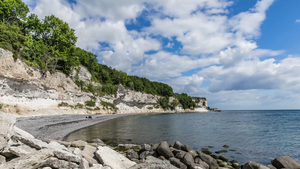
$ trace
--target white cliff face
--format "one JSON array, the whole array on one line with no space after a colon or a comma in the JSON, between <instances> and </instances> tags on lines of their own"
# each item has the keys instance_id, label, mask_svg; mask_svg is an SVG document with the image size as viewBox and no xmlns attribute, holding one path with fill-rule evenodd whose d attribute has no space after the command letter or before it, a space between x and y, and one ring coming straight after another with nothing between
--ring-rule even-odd
<instances>
[{"instance_id":1,"label":"white cliff face","mask_svg":"<svg viewBox=\"0 0 300 169\"><path fill-rule=\"evenodd\" d=\"M39 115L58 114L76 114L80 113L99 114L97 113L105 114L116 113L114 109L108 109L104 106L101 105L101 101L112 103L119 109L118 113L132 113L165 112L159 108L154 108L160 96L152 96L154 95L134 91L127 89L120 85L118 87L117 93L114 95L106 95L102 97L99 97L90 93L86 93L81 91L71 78L62 73L58 72L52 74L48 72L43 77L38 68L31 67L22 61L18 59L14 61L12 52L0 48L0 102L3 106L2 110L19 115L30 115L35 114ZM86 68L79 66L78 79L87 82L91 82L91 75ZM74 108L78 104L83 104L87 101L93 100L91 99L96 97L96 107L92 108ZM67 103L71 106L62 107L58 107L58 105L63 102ZM174 112L185 112L179 105ZM74 78L77 72L73 72L70 76ZM174 98L170 97L170 102L177 100ZM206 111L206 109L198 109L201 111ZM97 106L98 108L94 110Z\"/></svg>"}]
</instances>

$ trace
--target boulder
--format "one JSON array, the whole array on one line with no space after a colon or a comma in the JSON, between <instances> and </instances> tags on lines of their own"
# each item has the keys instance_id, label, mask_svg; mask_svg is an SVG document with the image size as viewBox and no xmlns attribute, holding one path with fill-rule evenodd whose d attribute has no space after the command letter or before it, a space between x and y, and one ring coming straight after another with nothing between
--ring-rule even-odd
<instances>
[{"instance_id":1,"label":"boulder","mask_svg":"<svg viewBox=\"0 0 300 169\"><path fill-rule=\"evenodd\" d=\"M89 169L89 162L85 159L83 158L82 157L81 162L79 166L80 169Z\"/></svg>"},{"instance_id":2,"label":"boulder","mask_svg":"<svg viewBox=\"0 0 300 169\"><path fill-rule=\"evenodd\" d=\"M131 160L134 159L139 159L139 155L136 153L138 152L136 152L132 149L128 150L126 153L126 157Z\"/></svg>"},{"instance_id":3,"label":"boulder","mask_svg":"<svg viewBox=\"0 0 300 169\"><path fill-rule=\"evenodd\" d=\"M200 159L205 162L205 163L209 165L209 168L217 168L218 166L218 164L216 160L212 157L208 155L204 154L199 154Z\"/></svg>"},{"instance_id":4,"label":"boulder","mask_svg":"<svg viewBox=\"0 0 300 169\"><path fill-rule=\"evenodd\" d=\"M171 151L167 142L166 141L162 141L164 142L161 142L157 148L157 152L161 155L163 156L167 159L168 159L175 156L173 154Z\"/></svg>"},{"instance_id":5,"label":"boulder","mask_svg":"<svg viewBox=\"0 0 300 169\"><path fill-rule=\"evenodd\" d=\"M44 149L32 154L13 159L10 161L6 163L0 165L0 168L7 169L13 169L11 168L20 169L35 169L43 166L47 158L52 157L53 157L53 152L52 154L51 150Z\"/></svg>"},{"instance_id":6,"label":"boulder","mask_svg":"<svg viewBox=\"0 0 300 169\"><path fill-rule=\"evenodd\" d=\"M296 161L290 157L288 156L280 156L282 157L278 157L271 161L272 165L277 168L282 168L297 169L295 168L299 169L300 168L300 164Z\"/></svg>"},{"instance_id":7,"label":"boulder","mask_svg":"<svg viewBox=\"0 0 300 169\"><path fill-rule=\"evenodd\" d=\"M118 150L121 151L126 151L130 149L132 149L137 152L141 150L141 146L140 145L130 144L119 144L118 146Z\"/></svg>"},{"instance_id":8,"label":"boulder","mask_svg":"<svg viewBox=\"0 0 300 169\"><path fill-rule=\"evenodd\" d=\"M61 150L68 151L68 148L66 146L62 145L55 141L50 141L48 145L48 148L52 150Z\"/></svg>"},{"instance_id":9,"label":"boulder","mask_svg":"<svg viewBox=\"0 0 300 169\"><path fill-rule=\"evenodd\" d=\"M261 164L255 162L249 161L251 162L248 162L243 165L243 169L269 169L269 168Z\"/></svg>"},{"instance_id":10,"label":"boulder","mask_svg":"<svg viewBox=\"0 0 300 169\"><path fill-rule=\"evenodd\" d=\"M10 139L13 134L14 136L14 127L16 120L16 119L13 115L5 113L4 112L0 110L0 143L0 152L6 147L8 142Z\"/></svg>"},{"instance_id":11,"label":"boulder","mask_svg":"<svg viewBox=\"0 0 300 169\"><path fill-rule=\"evenodd\" d=\"M56 150L54 151L53 152L53 153L55 156L56 157L59 159L68 161L78 163L78 165L81 161L81 158L69 152L60 150Z\"/></svg>"},{"instance_id":12,"label":"boulder","mask_svg":"<svg viewBox=\"0 0 300 169\"><path fill-rule=\"evenodd\" d=\"M143 151L150 151L151 149L151 145L147 144L142 144L141 149Z\"/></svg>"},{"instance_id":13,"label":"boulder","mask_svg":"<svg viewBox=\"0 0 300 169\"><path fill-rule=\"evenodd\" d=\"M181 169L187 169L187 166L181 162L180 161L179 159L173 157L169 159L170 163L175 166Z\"/></svg>"},{"instance_id":14,"label":"boulder","mask_svg":"<svg viewBox=\"0 0 300 169\"><path fill-rule=\"evenodd\" d=\"M239 169L240 165L237 163L232 163L232 167L236 169ZM269 166L268 168L270 168Z\"/></svg>"},{"instance_id":15,"label":"boulder","mask_svg":"<svg viewBox=\"0 0 300 169\"><path fill-rule=\"evenodd\" d=\"M181 160L182 164L183 163L190 168L193 166L194 166L194 159L192 155L193 154L188 153L187 152Z\"/></svg>"},{"instance_id":16,"label":"boulder","mask_svg":"<svg viewBox=\"0 0 300 169\"><path fill-rule=\"evenodd\" d=\"M5 157L0 155L0 165L6 163L6 158Z\"/></svg>"},{"instance_id":17,"label":"boulder","mask_svg":"<svg viewBox=\"0 0 300 169\"><path fill-rule=\"evenodd\" d=\"M199 166L204 169L209 169L209 165L200 159L200 157L196 157L194 161L195 161L195 164L200 164L197 166Z\"/></svg>"},{"instance_id":18,"label":"boulder","mask_svg":"<svg viewBox=\"0 0 300 169\"><path fill-rule=\"evenodd\" d=\"M212 153L208 148L202 148L201 151L206 154L209 155L213 154Z\"/></svg>"},{"instance_id":19,"label":"boulder","mask_svg":"<svg viewBox=\"0 0 300 169\"><path fill-rule=\"evenodd\" d=\"M219 165L220 167L224 167L228 165L227 162L220 162Z\"/></svg>"},{"instance_id":20,"label":"boulder","mask_svg":"<svg viewBox=\"0 0 300 169\"><path fill-rule=\"evenodd\" d=\"M27 138L32 138L33 140L34 136L33 136L29 133L15 126L14 127L15 135L18 136L24 137Z\"/></svg>"},{"instance_id":21,"label":"boulder","mask_svg":"<svg viewBox=\"0 0 300 169\"><path fill-rule=\"evenodd\" d=\"M88 143L84 141L80 140L76 140L76 141L71 142L71 146L73 147L80 148L82 151L84 148Z\"/></svg>"},{"instance_id":22,"label":"boulder","mask_svg":"<svg viewBox=\"0 0 300 169\"><path fill-rule=\"evenodd\" d=\"M50 158L49 158L45 161L43 165L48 167L55 168L79 168L79 166L75 163L69 162L64 160L60 160L56 158L52 157Z\"/></svg>"},{"instance_id":23,"label":"boulder","mask_svg":"<svg viewBox=\"0 0 300 169\"><path fill-rule=\"evenodd\" d=\"M82 158L81 150L79 148L75 148L73 151L73 154L81 158Z\"/></svg>"},{"instance_id":24,"label":"boulder","mask_svg":"<svg viewBox=\"0 0 300 169\"><path fill-rule=\"evenodd\" d=\"M181 148L183 145L178 141L175 142L173 147L177 149L181 150Z\"/></svg>"},{"instance_id":25,"label":"boulder","mask_svg":"<svg viewBox=\"0 0 300 169\"><path fill-rule=\"evenodd\" d=\"M90 142L99 146L105 146L106 145L102 140L98 139L94 139Z\"/></svg>"},{"instance_id":26,"label":"boulder","mask_svg":"<svg viewBox=\"0 0 300 169\"><path fill-rule=\"evenodd\" d=\"M44 148L48 148L48 144L40 140L34 138L30 138L24 137L20 135L16 136L18 140L25 144L38 150L40 150Z\"/></svg>"},{"instance_id":27,"label":"boulder","mask_svg":"<svg viewBox=\"0 0 300 169\"><path fill-rule=\"evenodd\" d=\"M96 159L95 153L97 149L97 148L94 147L89 145L86 145L81 153L84 158L91 164L98 164L97 157Z\"/></svg>"},{"instance_id":28,"label":"boulder","mask_svg":"<svg viewBox=\"0 0 300 169\"><path fill-rule=\"evenodd\" d=\"M163 156L159 156L158 159L162 160L166 160L167 159Z\"/></svg>"},{"instance_id":29,"label":"boulder","mask_svg":"<svg viewBox=\"0 0 300 169\"><path fill-rule=\"evenodd\" d=\"M29 154L33 154L37 152L37 150L28 146L24 144L19 144L17 145L12 145L8 148L9 152L10 152L15 155L19 157L22 156L28 155Z\"/></svg>"},{"instance_id":30,"label":"boulder","mask_svg":"<svg viewBox=\"0 0 300 169\"><path fill-rule=\"evenodd\" d=\"M219 159L223 161L228 162L228 160L225 156L221 155L220 157L219 155Z\"/></svg>"},{"instance_id":31,"label":"boulder","mask_svg":"<svg viewBox=\"0 0 300 169\"><path fill-rule=\"evenodd\" d=\"M143 151L139 156L140 159L142 160L143 159L147 159L145 158L149 155L149 151Z\"/></svg>"},{"instance_id":32,"label":"boulder","mask_svg":"<svg viewBox=\"0 0 300 169\"><path fill-rule=\"evenodd\" d=\"M96 154L96 156L101 163L106 166L110 166L113 169L126 169L130 167L135 165L136 163L131 161L122 155L117 152L113 150L108 147L103 147L99 146L98 149L95 154Z\"/></svg>"},{"instance_id":33,"label":"boulder","mask_svg":"<svg viewBox=\"0 0 300 169\"><path fill-rule=\"evenodd\" d=\"M270 169L276 169L276 167L275 167L271 164L266 166Z\"/></svg>"},{"instance_id":34,"label":"boulder","mask_svg":"<svg viewBox=\"0 0 300 169\"><path fill-rule=\"evenodd\" d=\"M229 152L226 150L220 150L215 152L217 154Z\"/></svg>"},{"instance_id":35,"label":"boulder","mask_svg":"<svg viewBox=\"0 0 300 169\"><path fill-rule=\"evenodd\" d=\"M160 144L156 143L151 145L151 149L152 151L156 151L156 150L159 145Z\"/></svg>"},{"instance_id":36,"label":"boulder","mask_svg":"<svg viewBox=\"0 0 300 169\"><path fill-rule=\"evenodd\" d=\"M183 145L181 148L181 150L191 153L194 158L198 155L196 151L187 145Z\"/></svg>"},{"instance_id":37,"label":"boulder","mask_svg":"<svg viewBox=\"0 0 300 169\"><path fill-rule=\"evenodd\" d=\"M176 169L178 168L174 166L169 162L171 161L165 160L161 160L151 156L148 156L146 159L145 163L143 163L137 164L129 168L130 169Z\"/></svg>"},{"instance_id":38,"label":"boulder","mask_svg":"<svg viewBox=\"0 0 300 169\"><path fill-rule=\"evenodd\" d=\"M175 156L177 158L181 160L182 158L183 160L183 158L187 152L183 151L180 151L176 153Z\"/></svg>"}]
</instances>

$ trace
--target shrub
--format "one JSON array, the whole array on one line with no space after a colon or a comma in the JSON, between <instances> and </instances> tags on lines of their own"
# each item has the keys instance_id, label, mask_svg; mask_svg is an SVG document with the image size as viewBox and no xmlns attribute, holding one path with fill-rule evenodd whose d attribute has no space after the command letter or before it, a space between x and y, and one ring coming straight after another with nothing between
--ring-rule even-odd
<instances>
[{"instance_id":1,"label":"shrub","mask_svg":"<svg viewBox=\"0 0 300 169\"><path fill-rule=\"evenodd\" d=\"M95 102L93 101L86 101L85 104L86 106L93 107L95 106Z\"/></svg>"},{"instance_id":2,"label":"shrub","mask_svg":"<svg viewBox=\"0 0 300 169\"><path fill-rule=\"evenodd\" d=\"M83 104L77 103L75 107L76 108L82 109L83 108Z\"/></svg>"},{"instance_id":3,"label":"shrub","mask_svg":"<svg viewBox=\"0 0 300 169\"><path fill-rule=\"evenodd\" d=\"M104 109L110 110L108 109L116 111L119 109L116 107L115 106L113 103L111 103L103 101L101 101L101 103L104 107Z\"/></svg>"},{"instance_id":4,"label":"shrub","mask_svg":"<svg viewBox=\"0 0 300 169\"><path fill-rule=\"evenodd\" d=\"M60 102L62 103L58 104L58 107L68 107L69 106L68 103L64 102Z\"/></svg>"},{"instance_id":5,"label":"shrub","mask_svg":"<svg viewBox=\"0 0 300 169\"><path fill-rule=\"evenodd\" d=\"M0 109L2 109L3 105L4 104L0 104Z\"/></svg>"},{"instance_id":6,"label":"shrub","mask_svg":"<svg viewBox=\"0 0 300 169\"><path fill-rule=\"evenodd\" d=\"M153 110L153 107L147 107L147 109L152 110Z\"/></svg>"}]
</instances>

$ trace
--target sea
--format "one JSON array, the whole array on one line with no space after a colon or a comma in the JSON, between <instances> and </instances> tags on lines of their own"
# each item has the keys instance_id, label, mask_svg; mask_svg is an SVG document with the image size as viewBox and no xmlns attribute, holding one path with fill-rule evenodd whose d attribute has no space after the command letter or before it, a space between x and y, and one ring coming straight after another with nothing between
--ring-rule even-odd
<instances>
[{"instance_id":1,"label":"sea","mask_svg":"<svg viewBox=\"0 0 300 169\"><path fill-rule=\"evenodd\" d=\"M220 112L198 113L160 114L145 114L123 117L115 119L79 130L69 134L66 138L67 141L80 140L90 141L98 137L107 144L114 146L121 143L137 144L141 144L145 143L149 144L158 143L161 141L166 141L171 144L178 140L183 144L188 145L198 151L202 148L208 148L214 153L220 150L227 150L227 152L219 154L224 156L230 160L237 160L239 164L243 164L249 161L254 161L266 165L270 164L274 158L287 155L300 162L300 110L244 110L246 111L236 110L232 111L229 110ZM228 145L228 148L224 148L223 145Z\"/></svg>"}]
</instances>

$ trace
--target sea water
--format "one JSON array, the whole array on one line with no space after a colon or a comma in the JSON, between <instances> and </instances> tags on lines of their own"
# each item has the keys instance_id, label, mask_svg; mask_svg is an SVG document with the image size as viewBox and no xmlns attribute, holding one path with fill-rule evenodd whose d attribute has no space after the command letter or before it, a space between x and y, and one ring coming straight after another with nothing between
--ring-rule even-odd
<instances>
[{"instance_id":1,"label":"sea water","mask_svg":"<svg viewBox=\"0 0 300 169\"><path fill-rule=\"evenodd\" d=\"M270 164L275 157L286 155L291 157L300 162L300 110L257 110L255 111L231 111L200 113L193 113L142 115L131 116L119 118L82 129L70 134L67 138L68 141L79 139L88 141L97 138L101 139L108 144L113 145L121 143L132 143L137 144L150 143L158 143L165 140L171 144L178 141L189 146L201 152L201 148L208 148L213 152L220 150L227 150L227 153L220 153L230 160L235 159L241 164L250 161L254 161L266 165ZM230 148L224 148L225 143Z\"/></svg>"}]
</instances>

